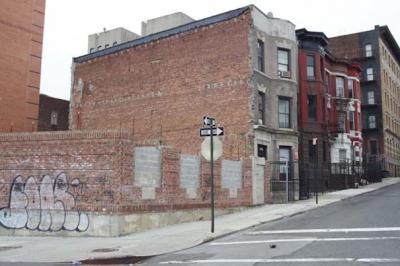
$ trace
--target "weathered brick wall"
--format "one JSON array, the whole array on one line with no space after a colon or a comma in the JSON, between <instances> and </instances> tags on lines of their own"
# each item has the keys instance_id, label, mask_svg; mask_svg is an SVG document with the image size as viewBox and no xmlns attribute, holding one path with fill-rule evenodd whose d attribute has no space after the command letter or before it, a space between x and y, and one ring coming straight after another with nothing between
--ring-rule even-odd
<instances>
[{"instance_id":1,"label":"weathered brick wall","mask_svg":"<svg viewBox=\"0 0 400 266\"><path fill-rule=\"evenodd\" d=\"M0 132L21 131L36 131L38 115L39 93L41 65L43 32L44 22L45 0L23 0L19 1L9 0L0 1L0 41L1 45L0 54Z\"/></svg>"},{"instance_id":2,"label":"weathered brick wall","mask_svg":"<svg viewBox=\"0 0 400 266\"><path fill-rule=\"evenodd\" d=\"M248 83L250 76L249 42L250 14L247 12L236 18L121 51L115 54L95 58L75 65L73 94L71 104L70 129L124 128L132 131L136 143L143 145L166 145L179 149L182 153L198 154L202 139L198 137L203 115L215 116L225 129L224 145L229 148L224 153L224 158L244 157L247 149L247 136L250 131L251 89Z\"/></svg>"},{"instance_id":3,"label":"weathered brick wall","mask_svg":"<svg viewBox=\"0 0 400 266\"><path fill-rule=\"evenodd\" d=\"M181 154L178 150L165 147L135 146L130 132L98 130L100 131L79 131L0 134L0 225L5 228L18 229L26 228L35 231L87 231L94 216L123 214L127 215L143 213L210 208L210 164L195 154ZM235 207L252 205L251 159L244 160L219 160L215 162L215 197L216 207ZM181 158L193 158L189 162ZM90 228L92 234L94 229Z\"/></svg>"}]
</instances>

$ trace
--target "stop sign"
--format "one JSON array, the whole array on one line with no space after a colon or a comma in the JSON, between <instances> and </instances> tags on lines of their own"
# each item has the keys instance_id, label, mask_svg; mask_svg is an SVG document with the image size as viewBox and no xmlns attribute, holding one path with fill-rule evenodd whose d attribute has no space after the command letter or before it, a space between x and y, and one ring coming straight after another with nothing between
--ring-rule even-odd
<instances>
[{"instance_id":1,"label":"stop sign","mask_svg":"<svg viewBox=\"0 0 400 266\"><path fill-rule=\"evenodd\" d=\"M201 146L201 153L204 158L208 161L212 160L211 159L211 139L210 137L206 137L202 143ZM215 161L222 155L223 151L223 145L219 138L217 137L213 137L213 161Z\"/></svg>"}]
</instances>

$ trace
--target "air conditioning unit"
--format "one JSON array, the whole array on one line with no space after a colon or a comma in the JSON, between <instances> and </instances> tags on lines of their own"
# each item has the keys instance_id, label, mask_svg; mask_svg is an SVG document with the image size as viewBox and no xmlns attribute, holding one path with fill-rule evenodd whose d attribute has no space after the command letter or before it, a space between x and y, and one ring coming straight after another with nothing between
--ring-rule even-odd
<instances>
[{"instance_id":1,"label":"air conditioning unit","mask_svg":"<svg viewBox=\"0 0 400 266\"><path fill-rule=\"evenodd\" d=\"M278 73L279 77L284 78L290 78L291 77L290 72L286 71L278 71Z\"/></svg>"}]
</instances>

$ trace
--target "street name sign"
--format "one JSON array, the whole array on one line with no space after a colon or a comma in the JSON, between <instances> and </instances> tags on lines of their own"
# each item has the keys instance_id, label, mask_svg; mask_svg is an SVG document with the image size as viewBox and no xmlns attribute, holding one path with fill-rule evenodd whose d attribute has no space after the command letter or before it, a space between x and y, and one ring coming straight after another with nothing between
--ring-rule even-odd
<instances>
[{"instance_id":1,"label":"street name sign","mask_svg":"<svg viewBox=\"0 0 400 266\"><path fill-rule=\"evenodd\" d=\"M220 136L224 135L224 128L222 127L214 127L216 128L212 128L212 135L215 136ZM202 137L206 137L211 136L211 128L201 128L200 131L200 136Z\"/></svg>"}]
</instances>

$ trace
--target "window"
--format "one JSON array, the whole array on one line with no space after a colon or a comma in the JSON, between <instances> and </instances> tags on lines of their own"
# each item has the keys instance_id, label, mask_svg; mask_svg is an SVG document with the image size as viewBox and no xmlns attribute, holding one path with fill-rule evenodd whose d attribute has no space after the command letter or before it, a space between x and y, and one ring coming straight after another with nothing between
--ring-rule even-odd
<instances>
[{"instance_id":1,"label":"window","mask_svg":"<svg viewBox=\"0 0 400 266\"><path fill-rule=\"evenodd\" d=\"M258 123L262 125L266 124L265 123L265 93L259 91L258 94Z\"/></svg>"},{"instance_id":2,"label":"window","mask_svg":"<svg viewBox=\"0 0 400 266\"><path fill-rule=\"evenodd\" d=\"M373 155L377 155L378 152L377 149L378 151L377 146L377 141L375 140L370 140L369 142L370 154Z\"/></svg>"},{"instance_id":3,"label":"window","mask_svg":"<svg viewBox=\"0 0 400 266\"><path fill-rule=\"evenodd\" d=\"M347 98L351 98L355 97L353 95L353 80L349 79L348 82L348 87L349 97Z\"/></svg>"},{"instance_id":4,"label":"window","mask_svg":"<svg viewBox=\"0 0 400 266\"><path fill-rule=\"evenodd\" d=\"M367 68L366 70L367 80L370 81L374 80L373 69L374 68Z\"/></svg>"},{"instance_id":5,"label":"window","mask_svg":"<svg viewBox=\"0 0 400 266\"><path fill-rule=\"evenodd\" d=\"M90 53L93 53L94 52L94 48L90 48Z\"/></svg>"},{"instance_id":6,"label":"window","mask_svg":"<svg viewBox=\"0 0 400 266\"><path fill-rule=\"evenodd\" d=\"M369 91L367 94L368 99L367 100L368 104L375 104L375 102L374 91Z\"/></svg>"},{"instance_id":7,"label":"window","mask_svg":"<svg viewBox=\"0 0 400 266\"><path fill-rule=\"evenodd\" d=\"M113 46L117 45L118 43L116 40L114 43L113 41Z\"/></svg>"},{"instance_id":8,"label":"window","mask_svg":"<svg viewBox=\"0 0 400 266\"><path fill-rule=\"evenodd\" d=\"M314 120L314 122L317 118L317 100L316 95L308 95L308 116L309 120Z\"/></svg>"},{"instance_id":9,"label":"window","mask_svg":"<svg viewBox=\"0 0 400 266\"><path fill-rule=\"evenodd\" d=\"M349 118L350 130L354 130L355 128L355 115L354 111L349 111Z\"/></svg>"},{"instance_id":10,"label":"window","mask_svg":"<svg viewBox=\"0 0 400 266\"><path fill-rule=\"evenodd\" d=\"M265 72L265 68L264 47L264 42L260 40L258 40L257 43L257 69L262 72Z\"/></svg>"},{"instance_id":11,"label":"window","mask_svg":"<svg viewBox=\"0 0 400 266\"><path fill-rule=\"evenodd\" d=\"M308 144L309 160L310 162L314 162L316 159L317 158L316 145L313 145L313 140L308 140Z\"/></svg>"},{"instance_id":12,"label":"window","mask_svg":"<svg viewBox=\"0 0 400 266\"><path fill-rule=\"evenodd\" d=\"M287 98L279 97L278 104L278 115L279 127L282 128L290 128L290 100Z\"/></svg>"},{"instance_id":13,"label":"window","mask_svg":"<svg viewBox=\"0 0 400 266\"><path fill-rule=\"evenodd\" d=\"M375 115L371 115L369 116L368 117L368 127L371 128L376 128L376 119Z\"/></svg>"},{"instance_id":14,"label":"window","mask_svg":"<svg viewBox=\"0 0 400 266\"><path fill-rule=\"evenodd\" d=\"M315 59L314 55L307 55L307 78L310 79L315 79Z\"/></svg>"},{"instance_id":15,"label":"window","mask_svg":"<svg viewBox=\"0 0 400 266\"><path fill-rule=\"evenodd\" d=\"M366 44L365 47L365 56L367 57L371 57L372 55L372 45L370 44Z\"/></svg>"},{"instance_id":16,"label":"window","mask_svg":"<svg viewBox=\"0 0 400 266\"><path fill-rule=\"evenodd\" d=\"M347 153L346 149L339 149L339 162L342 163L346 162L346 157Z\"/></svg>"},{"instance_id":17,"label":"window","mask_svg":"<svg viewBox=\"0 0 400 266\"><path fill-rule=\"evenodd\" d=\"M58 123L58 113L56 111L52 111L50 117L50 123L52 126L56 126Z\"/></svg>"},{"instance_id":18,"label":"window","mask_svg":"<svg viewBox=\"0 0 400 266\"><path fill-rule=\"evenodd\" d=\"M283 72L288 72L290 71L289 62L289 50L281 49L279 47L278 52L278 71Z\"/></svg>"},{"instance_id":19,"label":"window","mask_svg":"<svg viewBox=\"0 0 400 266\"><path fill-rule=\"evenodd\" d=\"M257 147L257 156L261 158L265 158L266 161L267 159L267 147L266 145L258 144Z\"/></svg>"},{"instance_id":20,"label":"window","mask_svg":"<svg viewBox=\"0 0 400 266\"><path fill-rule=\"evenodd\" d=\"M109 44L105 44L105 48L108 48L109 46Z\"/></svg>"},{"instance_id":21,"label":"window","mask_svg":"<svg viewBox=\"0 0 400 266\"><path fill-rule=\"evenodd\" d=\"M102 48L102 46L100 44L97 48L97 50L101 50Z\"/></svg>"},{"instance_id":22,"label":"window","mask_svg":"<svg viewBox=\"0 0 400 266\"><path fill-rule=\"evenodd\" d=\"M342 77L336 77L336 96L339 97L344 97L344 78Z\"/></svg>"},{"instance_id":23,"label":"window","mask_svg":"<svg viewBox=\"0 0 400 266\"><path fill-rule=\"evenodd\" d=\"M339 111L338 114L338 131L340 132L344 132L345 130L345 121L346 113L341 111Z\"/></svg>"}]
</instances>

